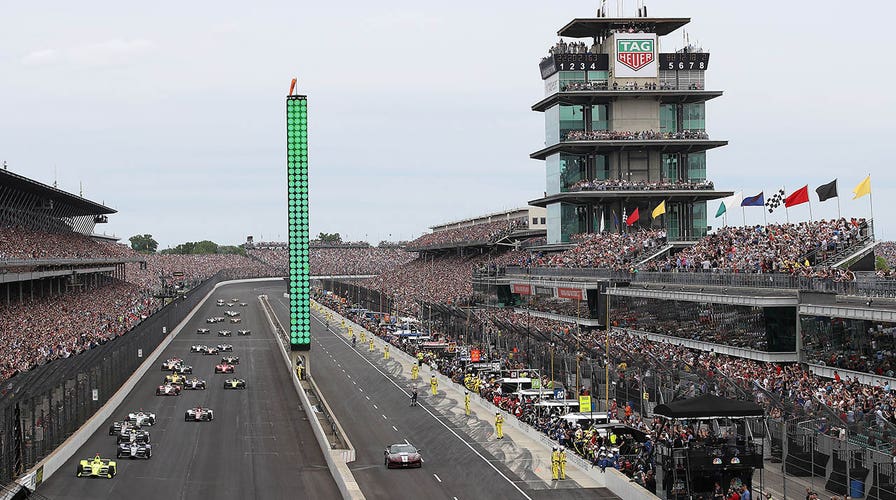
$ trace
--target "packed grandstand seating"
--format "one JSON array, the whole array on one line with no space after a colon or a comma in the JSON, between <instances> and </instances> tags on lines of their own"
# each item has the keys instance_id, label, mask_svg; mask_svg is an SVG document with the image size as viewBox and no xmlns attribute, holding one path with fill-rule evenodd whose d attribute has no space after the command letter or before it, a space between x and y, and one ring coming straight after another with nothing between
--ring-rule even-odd
<instances>
[{"instance_id":1,"label":"packed grandstand seating","mask_svg":"<svg viewBox=\"0 0 896 500\"><path fill-rule=\"evenodd\" d=\"M578 130L572 130L567 133L565 137L565 141L585 141L608 140L704 140L710 137L704 130L684 130L676 132L661 132L652 130L636 131Z\"/></svg>"},{"instance_id":2,"label":"packed grandstand seating","mask_svg":"<svg viewBox=\"0 0 896 500\"><path fill-rule=\"evenodd\" d=\"M692 246L670 257L650 261L642 270L657 271L676 271L758 273L783 273L804 274L813 272L811 266L806 266L806 256L811 252L819 251L819 260L823 260L826 253L833 253L864 240L866 225L865 219L841 219L834 220L750 226L726 226L702 239Z\"/></svg>"},{"instance_id":3,"label":"packed grandstand seating","mask_svg":"<svg viewBox=\"0 0 896 500\"><path fill-rule=\"evenodd\" d=\"M645 191L668 190L714 190L714 185L712 181L670 181L672 180L650 182L646 181L610 180L582 180L572 185L568 191Z\"/></svg>"},{"instance_id":4,"label":"packed grandstand seating","mask_svg":"<svg viewBox=\"0 0 896 500\"><path fill-rule=\"evenodd\" d=\"M458 246L493 243L517 230L528 228L527 218L510 219L438 231L426 234L414 240L408 244L408 248L412 250L441 247Z\"/></svg>"},{"instance_id":5,"label":"packed grandstand seating","mask_svg":"<svg viewBox=\"0 0 896 500\"><path fill-rule=\"evenodd\" d=\"M628 233L595 233L574 235L572 241L578 244L574 248L548 256L540 252L529 252L519 251L509 254L500 261L524 267L601 268L620 270L627 270L640 259L646 258L652 250L657 250L666 244L666 232L660 228L656 230L639 230Z\"/></svg>"},{"instance_id":6,"label":"packed grandstand seating","mask_svg":"<svg viewBox=\"0 0 896 500\"><path fill-rule=\"evenodd\" d=\"M311 275L316 276L376 275L387 271L411 261L416 257L416 253L406 251L399 247L374 247L367 245L352 244L340 246L321 245L311 247L309 257ZM251 249L246 251L248 255L278 270L285 275L288 271L288 251L284 249Z\"/></svg>"},{"instance_id":7,"label":"packed grandstand seating","mask_svg":"<svg viewBox=\"0 0 896 500\"><path fill-rule=\"evenodd\" d=\"M22 227L0 227L0 260L70 259L119 258L129 256L131 252L130 248L114 243L96 241L85 235L73 232L65 233L51 233L29 230Z\"/></svg>"}]
</instances>

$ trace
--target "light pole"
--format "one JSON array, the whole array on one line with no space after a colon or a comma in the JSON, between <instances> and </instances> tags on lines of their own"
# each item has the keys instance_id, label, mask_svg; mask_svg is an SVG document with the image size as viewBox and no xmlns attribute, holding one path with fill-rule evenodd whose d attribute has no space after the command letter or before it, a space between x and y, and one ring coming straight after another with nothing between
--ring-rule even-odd
<instances>
[{"instance_id":1,"label":"light pole","mask_svg":"<svg viewBox=\"0 0 896 500\"><path fill-rule=\"evenodd\" d=\"M554 376L554 350L555 344L552 340L550 343L550 358L551 380L551 390L555 389Z\"/></svg>"}]
</instances>

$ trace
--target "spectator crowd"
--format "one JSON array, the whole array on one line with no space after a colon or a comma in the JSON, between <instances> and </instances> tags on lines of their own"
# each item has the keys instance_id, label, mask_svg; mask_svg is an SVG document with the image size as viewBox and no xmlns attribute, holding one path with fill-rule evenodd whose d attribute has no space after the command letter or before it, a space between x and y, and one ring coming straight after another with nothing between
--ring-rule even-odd
<instances>
[{"instance_id":1,"label":"spectator crowd","mask_svg":"<svg viewBox=\"0 0 896 500\"><path fill-rule=\"evenodd\" d=\"M702 130L684 130L676 132L662 132L650 130L638 131L574 130L572 130L566 133L565 141L572 141L620 140L704 140L709 138L708 134Z\"/></svg>"},{"instance_id":2,"label":"spectator crowd","mask_svg":"<svg viewBox=\"0 0 896 500\"><path fill-rule=\"evenodd\" d=\"M529 226L526 218L517 218L517 219L497 221L441 230L426 234L414 240L407 245L410 250L444 247L461 246L475 244L484 244L493 243L519 229L525 229Z\"/></svg>"},{"instance_id":3,"label":"spectator crowd","mask_svg":"<svg viewBox=\"0 0 896 500\"><path fill-rule=\"evenodd\" d=\"M645 191L668 190L714 190L714 185L712 181L682 181L678 180L648 181L610 180L581 180L569 187L569 191Z\"/></svg>"}]
</instances>

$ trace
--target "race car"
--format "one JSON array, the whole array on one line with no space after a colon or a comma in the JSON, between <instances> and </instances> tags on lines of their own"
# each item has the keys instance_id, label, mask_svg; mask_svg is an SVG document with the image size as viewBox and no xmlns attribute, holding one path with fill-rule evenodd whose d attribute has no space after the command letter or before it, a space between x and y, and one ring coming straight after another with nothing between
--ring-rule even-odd
<instances>
[{"instance_id":1,"label":"race car","mask_svg":"<svg viewBox=\"0 0 896 500\"><path fill-rule=\"evenodd\" d=\"M240 315L240 313L238 311L228 310L224 312L226 313L225 314L230 317L235 317Z\"/></svg>"},{"instance_id":2,"label":"race car","mask_svg":"<svg viewBox=\"0 0 896 500\"><path fill-rule=\"evenodd\" d=\"M399 467L400 468L409 468L413 467L418 468L422 467L422 457L418 448L406 443L398 443L387 447L384 453L384 461L387 468Z\"/></svg>"},{"instance_id":3,"label":"race car","mask_svg":"<svg viewBox=\"0 0 896 500\"><path fill-rule=\"evenodd\" d=\"M198 328L197 330L197 334L206 334L210 333L210 330L207 328Z\"/></svg>"},{"instance_id":4,"label":"race car","mask_svg":"<svg viewBox=\"0 0 896 500\"><path fill-rule=\"evenodd\" d=\"M206 390L206 381L193 377L185 380L183 384L183 388L189 390Z\"/></svg>"},{"instance_id":5,"label":"race car","mask_svg":"<svg viewBox=\"0 0 896 500\"><path fill-rule=\"evenodd\" d=\"M205 351L203 351L204 356L205 355L215 355L219 354L219 349L216 347L207 347Z\"/></svg>"},{"instance_id":6,"label":"race car","mask_svg":"<svg viewBox=\"0 0 896 500\"><path fill-rule=\"evenodd\" d=\"M213 410L207 408L198 407L187 410L185 413L185 421L210 421L214 419L214 415Z\"/></svg>"},{"instance_id":7,"label":"race car","mask_svg":"<svg viewBox=\"0 0 896 500\"><path fill-rule=\"evenodd\" d=\"M115 421L110 425L109 432L109 436L116 436L124 430L131 428L133 424L132 424L126 420L121 421Z\"/></svg>"},{"instance_id":8,"label":"race car","mask_svg":"<svg viewBox=\"0 0 896 500\"><path fill-rule=\"evenodd\" d=\"M182 364L183 360L180 358L174 357L176 358L170 358L163 363L161 367L162 371L173 371L175 367Z\"/></svg>"},{"instance_id":9,"label":"race car","mask_svg":"<svg viewBox=\"0 0 896 500\"><path fill-rule=\"evenodd\" d=\"M211 317L206 320L207 323L216 323L225 321L225 318L221 317Z\"/></svg>"},{"instance_id":10,"label":"race car","mask_svg":"<svg viewBox=\"0 0 896 500\"><path fill-rule=\"evenodd\" d=\"M221 363L224 364L224 363L228 364L235 365L239 364L239 356L228 355L227 356L223 356L221 359Z\"/></svg>"},{"instance_id":11,"label":"race car","mask_svg":"<svg viewBox=\"0 0 896 500\"><path fill-rule=\"evenodd\" d=\"M241 336L246 336L251 335L251 330L238 330L238 335Z\"/></svg>"},{"instance_id":12,"label":"race car","mask_svg":"<svg viewBox=\"0 0 896 500\"><path fill-rule=\"evenodd\" d=\"M180 396L182 388L177 385L164 384L158 387L156 393L157 396Z\"/></svg>"},{"instance_id":13,"label":"race car","mask_svg":"<svg viewBox=\"0 0 896 500\"><path fill-rule=\"evenodd\" d=\"M246 383L245 379L232 378L225 380L224 385L224 389L246 389Z\"/></svg>"},{"instance_id":14,"label":"race car","mask_svg":"<svg viewBox=\"0 0 896 500\"><path fill-rule=\"evenodd\" d=\"M234 347L230 344L219 344L215 347L221 352L232 352Z\"/></svg>"},{"instance_id":15,"label":"race car","mask_svg":"<svg viewBox=\"0 0 896 500\"><path fill-rule=\"evenodd\" d=\"M230 298L231 302L239 302L240 299L238 298Z\"/></svg>"},{"instance_id":16,"label":"race car","mask_svg":"<svg viewBox=\"0 0 896 500\"><path fill-rule=\"evenodd\" d=\"M111 478L115 476L117 469L116 462L109 459L102 459L98 453L93 459L85 459L80 461L77 470L77 477L102 477Z\"/></svg>"},{"instance_id":17,"label":"race car","mask_svg":"<svg viewBox=\"0 0 896 500\"><path fill-rule=\"evenodd\" d=\"M165 376L165 383L173 385L183 385L185 378L184 376L176 372Z\"/></svg>"},{"instance_id":18,"label":"race car","mask_svg":"<svg viewBox=\"0 0 896 500\"><path fill-rule=\"evenodd\" d=\"M248 304L244 302L242 302L238 304L240 305L238 306L242 307L246 307Z\"/></svg>"},{"instance_id":19,"label":"race car","mask_svg":"<svg viewBox=\"0 0 896 500\"><path fill-rule=\"evenodd\" d=\"M118 445L117 453L116 454L117 458L146 459L150 459L152 455L152 446L148 443L127 442L123 442Z\"/></svg>"},{"instance_id":20,"label":"race car","mask_svg":"<svg viewBox=\"0 0 896 500\"><path fill-rule=\"evenodd\" d=\"M230 319L230 323L234 324L241 323L241 318L237 317L235 317Z\"/></svg>"},{"instance_id":21,"label":"race car","mask_svg":"<svg viewBox=\"0 0 896 500\"><path fill-rule=\"evenodd\" d=\"M220 336L227 337L232 336L232 332L229 330L219 330L218 332L218 336Z\"/></svg>"},{"instance_id":22,"label":"race car","mask_svg":"<svg viewBox=\"0 0 896 500\"><path fill-rule=\"evenodd\" d=\"M205 353L209 348L208 346L204 345L192 345L191 348L191 353Z\"/></svg>"},{"instance_id":23,"label":"race car","mask_svg":"<svg viewBox=\"0 0 896 500\"><path fill-rule=\"evenodd\" d=\"M127 422L134 425L138 427L145 426L151 426L155 424L155 413L147 413L142 410L135 412L129 413L126 419Z\"/></svg>"},{"instance_id":24,"label":"race car","mask_svg":"<svg viewBox=\"0 0 896 500\"><path fill-rule=\"evenodd\" d=\"M225 363L222 363L215 366L215 374L234 373L235 369L233 365Z\"/></svg>"},{"instance_id":25,"label":"race car","mask_svg":"<svg viewBox=\"0 0 896 500\"><path fill-rule=\"evenodd\" d=\"M173 370L171 370L175 373L180 374L192 374L193 372L193 367L189 365L185 365L182 363L180 364L175 366Z\"/></svg>"},{"instance_id":26,"label":"race car","mask_svg":"<svg viewBox=\"0 0 896 500\"><path fill-rule=\"evenodd\" d=\"M117 434L117 443L148 443L150 440L150 433L147 431L134 428L128 428Z\"/></svg>"},{"instance_id":27,"label":"race car","mask_svg":"<svg viewBox=\"0 0 896 500\"><path fill-rule=\"evenodd\" d=\"M216 305L220 307L220 306L224 306L224 301L223 299L219 299L216 301Z\"/></svg>"}]
</instances>

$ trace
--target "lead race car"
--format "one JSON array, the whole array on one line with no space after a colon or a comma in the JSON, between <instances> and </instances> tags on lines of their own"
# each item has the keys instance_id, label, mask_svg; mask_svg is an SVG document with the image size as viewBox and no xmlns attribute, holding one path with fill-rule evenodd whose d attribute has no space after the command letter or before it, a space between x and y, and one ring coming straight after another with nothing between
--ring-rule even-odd
<instances>
[{"instance_id":1,"label":"lead race car","mask_svg":"<svg viewBox=\"0 0 896 500\"><path fill-rule=\"evenodd\" d=\"M202 421L210 421L214 419L214 412L210 408L197 407L190 409L185 412L185 421L193 421L197 422Z\"/></svg>"},{"instance_id":2,"label":"lead race car","mask_svg":"<svg viewBox=\"0 0 896 500\"><path fill-rule=\"evenodd\" d=\"M117 466L116 462L109 459L104 459L98 454L91 459L85 459L80 461L77 470L77 477L100 477L113 478L117 471Z\"/></svg>"},{"instance_id":3,"label":"lead race car","mask_svg":"<svg viewBox=\"0 0 896 500\"><path fill-rule=\"evenodd\" d=\"M399 467L400 468L421 468L423 460L420 453L423 449L418 449L414 446L406 443L398 443L388 446L385 450L384 454L385 458L384 460L387 468Z\"/></svg>"},{"instance_id":4,"label":"lead race car","mask_svg":"<svg viewBox=\"0 0 896 500\"><path fill-rule=\"evenodd\" d=\"M122 442L119 443L116 455L117 458L146 459L150 459L152 455L152 445L148 443L130 442Z\"/></svg>"}]
</instances>

